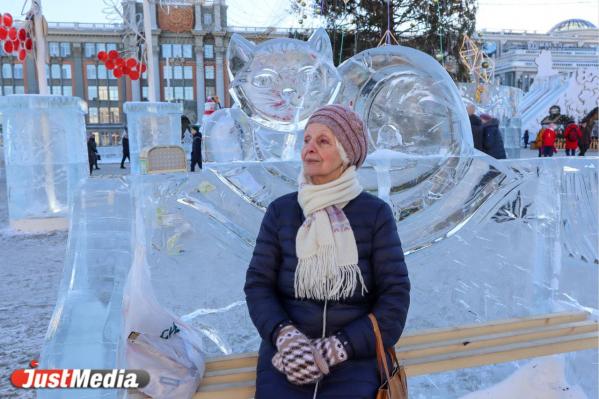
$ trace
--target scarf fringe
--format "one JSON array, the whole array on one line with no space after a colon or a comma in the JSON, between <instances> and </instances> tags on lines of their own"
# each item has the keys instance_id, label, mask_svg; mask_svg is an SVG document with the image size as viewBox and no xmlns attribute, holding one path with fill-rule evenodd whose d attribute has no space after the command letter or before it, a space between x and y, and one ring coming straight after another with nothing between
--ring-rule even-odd
<instances>
[{"instance_id":1,"label":"scarf fringe","mask_svg":"<svg viewBox=\"0 0 599 399\"><path fill-rule=\"evenodd\" d=\"M367 290L361 272L357 264L342 265L337 265L336 258L336 250L334 244L328 244L319 247L317 253L306 258L299 259L295 275L294 282L295 296L298 298L321 300L338 300L347 298L353 295L359 281L361 285L362 296Z\"/></svg>"}]
</instances>

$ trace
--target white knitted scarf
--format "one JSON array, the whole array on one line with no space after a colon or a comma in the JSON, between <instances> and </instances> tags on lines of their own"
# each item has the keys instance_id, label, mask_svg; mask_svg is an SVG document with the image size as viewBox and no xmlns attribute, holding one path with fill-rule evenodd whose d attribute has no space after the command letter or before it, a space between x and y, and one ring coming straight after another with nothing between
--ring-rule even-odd
<instances>
[{"instance_id":1,"label":"white knitted scarf","mask_svg":"<svg viewBox=\"0 0 599 399\"><path fill-rule=\"evenodd\" d=\"M350 201L358 196L363 190L358 181L355 167L351 166L338 178L331 182L319 185L307 183L302 169L299 179L298 201L306 218L296 235L296 252L298 263L294 279L295 297L322 300L328 299L339 300L353 295L359 279L362 287L362 294L367 291L358 264L358 253L356 241L350 224L342 209Z\"/></svg>"}]
</instances>

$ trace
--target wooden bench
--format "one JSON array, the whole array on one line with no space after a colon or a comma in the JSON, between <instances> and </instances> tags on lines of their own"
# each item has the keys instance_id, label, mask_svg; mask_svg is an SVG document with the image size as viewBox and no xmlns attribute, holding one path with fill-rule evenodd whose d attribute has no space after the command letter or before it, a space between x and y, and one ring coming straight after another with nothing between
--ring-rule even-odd
<instances>
[{"instance_id":1,"label":"wooden bench","mask_svg":"<svg viewBox=\"0 0 599 399\"><path fill-rule=\"evenodd\" d=\"M405 365L407 376L415 376L493 364L560 353L599 348L599 325L596 320L590 320L587 312L567 312L550 314L442 329L422 331L404 335L397 344L396 351L401 363ZM205 375L201 385L194 399L247 399L253 397L255 388L257 353L249 353L211 359L207 362Z\"/></svg>"}]
</instances>

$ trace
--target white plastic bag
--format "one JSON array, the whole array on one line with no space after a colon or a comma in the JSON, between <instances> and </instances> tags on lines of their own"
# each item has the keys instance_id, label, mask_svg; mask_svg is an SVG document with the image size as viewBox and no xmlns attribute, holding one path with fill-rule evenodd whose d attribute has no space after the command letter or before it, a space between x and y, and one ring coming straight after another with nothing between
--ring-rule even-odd
<instances>
[{"instance_id":1,"label":"white plastic bag","mask_svg":"<svg viewBox=\"0 0 599 399\"><path fill-rule=\"evenodd\" d=\"M168 399L180 399L191 398L197 390L205 369L205 362L200 339L194 330L175 315L157 303L151 284L149 268L146 262L144 248L138 244L126 283L123 304L125 333L127 338L125 355L128 369L145 369L150 375L150 383L139 391L153 398Z\"/></svg>"}]
</instances>

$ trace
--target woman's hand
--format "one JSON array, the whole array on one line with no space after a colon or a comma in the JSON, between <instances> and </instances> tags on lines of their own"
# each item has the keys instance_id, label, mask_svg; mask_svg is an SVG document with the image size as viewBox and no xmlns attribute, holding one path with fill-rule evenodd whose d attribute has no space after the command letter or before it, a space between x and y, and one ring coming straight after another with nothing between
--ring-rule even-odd
<instances>
[{"instance_id":1,"label":"woman's hand","mask_svg":"<svg viewBox=\"0 0 599 399\"><path fill-rule=\"evenodd\" d=\"M273 366L286 375L289 382L298 385L311 384L317 381L329 372L327 362L323 357L320 351L315 348L307 337L292 325L287 325L281 329L277 337L276 344L278 351L272 359Z\"/></svg>"},{"instance_id":2,"label":"woman's hand","mask_svg":"<svg viewBox=\"0 0 599 399\"><path fill-rule=\"evenodd\" d=\"M341 341L337 338L338 337L334 335L329 337L316 339L311 341L312 345L318 350L326 361L329 367L332 367L338 364L343 362L348 359L348 355L346 350Z\"/></svg>"}]
</instances>

